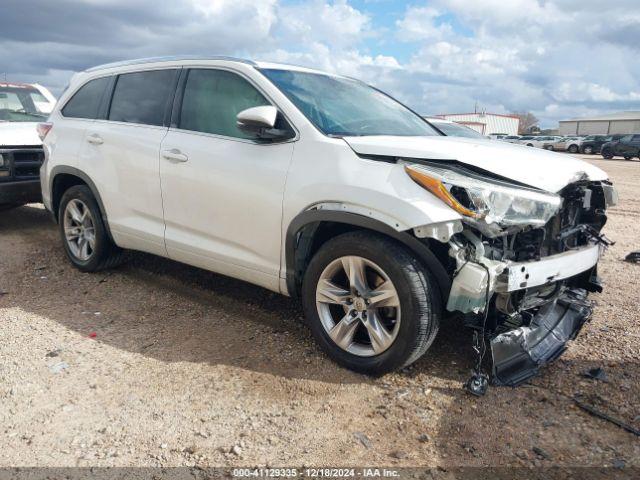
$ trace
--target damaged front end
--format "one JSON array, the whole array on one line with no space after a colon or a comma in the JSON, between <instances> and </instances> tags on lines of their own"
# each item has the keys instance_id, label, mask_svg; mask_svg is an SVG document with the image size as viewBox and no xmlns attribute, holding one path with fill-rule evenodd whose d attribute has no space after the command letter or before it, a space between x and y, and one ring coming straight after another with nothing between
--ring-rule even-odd
<instances>
[{"instance_id":1,"label":"damaged front end","mask_svg":"<svg viewBox=\"0 0 640 480\"><path fill-rule=\"evenodd\" d=\"M567 342L575 337L591 314L592 308L586 294L602 290L597 274L597 264L603 252L611 242L600 232L606 221L605 209L618 201L610 182L578 180L558 192L559 201L556 209L547 217L540 215L542 221L528 225L497 221L486 223L486 217L464 219L464 230L450 237L449 250L454 273L446 310L465 313L466 323L489 341L493 362L493 383L500 385L516 386L535 375L540 367L557 358L566 348ZM470 209L475 205L458 192L454 192L459 202Z\"/></svg>"}]
</instances>

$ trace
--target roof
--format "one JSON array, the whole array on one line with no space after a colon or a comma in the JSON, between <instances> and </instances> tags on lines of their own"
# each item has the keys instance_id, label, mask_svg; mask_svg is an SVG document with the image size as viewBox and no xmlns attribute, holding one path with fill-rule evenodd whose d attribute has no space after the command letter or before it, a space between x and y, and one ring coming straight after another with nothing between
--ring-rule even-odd
<instances>
[{"instance_id":1,"label":"roof","mask_svg":"<svg viewBox=\"0 0 640 480\"><path fill-rule=\"evenodd\" d=\"M515 115L505 114L501 114L486 112L471 112L467 113L447 113L435 115L441 117L450 116L467 115L488 116L495 116L519 119L519 117Z\"/></svg>"},{"instance_id":2,"label":"roof","mask_svg":"<svg viewBox=\"0 0 640 480\"><path fill-rule=\"evenodd\" d=\"M560 123L567 122L601 121L624 120L640 120L640 111L622 111L624 112L619 112L588 117L570 119L568 120L561 120Z\"/></svg>"},{"instance_id":3,"label":"roof","mask_svg":"<svg viewBox=\"0 0 640 480\"><path fill-rule=\"evenodd\" d=\"M182 55L180 56L170 56L152 57L114 62L93 67L86 70L87 72L91 72L105 69L151 63L172 62L176 61L197 60L222 60L248 64L256 67L256 63L250 60L249 60L226 56L214 56Z\"/></svg>"},{"instance_id":4,"label":"roof","mask_svg":"<svg viewBox=\"0 0 640 480\"><path fill-rule=\"evenodd\" d=\"M0 82L0 87L24 88L34 88L33 84L22 83L6 82Z\"/></svg>"}]
</instances>

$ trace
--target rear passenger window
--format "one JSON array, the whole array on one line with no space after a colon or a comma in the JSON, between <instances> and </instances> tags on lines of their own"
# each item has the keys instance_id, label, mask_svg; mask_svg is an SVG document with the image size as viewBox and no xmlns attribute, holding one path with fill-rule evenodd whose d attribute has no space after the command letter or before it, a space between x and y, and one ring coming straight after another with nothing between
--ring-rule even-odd
<instances>
[{"instance_id":1,"label":"rear passenger window","mask_svg":"<svg viewBox=\"0 0 640 480\"><path fill-rule=\"evenodd\" d=\"M250 139L255 138L238 129L236 117L238 113L248 108L259 106L270 105L267 99L254 87L246 80L236 74L223 70L201 69L194 69L189 72L185 88L182 104L179 127L181 129L221 135L231 137Z\"/></svg>"},{"instance_id":2,"label":"rear passenger window","mask_svg":"<svg viewBox=\"0 0 640 480\"><path fill-rule=\"evenodd\" d=\"M103 77L90 81L80 88L67 103L62 110L63 116L73 118L93 119L97 118L100 105L105 91L110 80L110 77Z\"/></svg>"},{"instance_id":3,"label":"rear passenger window","mask_svg":"<svg viewBox=\"0 0 640 480\"><path fill-rule=\"evenodd\" d=\"M114 121L159 126L163 125L166 108L174 90L174 82L176 75L176 70L159 70L124 74L120 75L117 80L113 95L108 119Z\"/></svg>"}]
</instances>

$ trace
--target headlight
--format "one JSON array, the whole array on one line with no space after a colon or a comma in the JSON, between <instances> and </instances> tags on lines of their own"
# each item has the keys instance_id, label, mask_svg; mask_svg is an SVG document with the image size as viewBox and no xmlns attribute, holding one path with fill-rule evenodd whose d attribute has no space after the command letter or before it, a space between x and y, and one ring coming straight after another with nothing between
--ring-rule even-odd
<instances>
[{"instance_id":1,"label":"headlight","mask_svg":"<svg viewBox=\"0 0 640 480\"><path fill-rule=\"evenodd\" d=\"M408 164L405 169L409 176L417 183L428 190L464 217L475 220L481 220L487 224L498 224L505 227L530 225L535 226L543 226L559 209L563 200L557 195L527 188L513 186L505 182L483 178L474 174L467 175L450 169L430 165Z\"/></svg>"}]
</instances>

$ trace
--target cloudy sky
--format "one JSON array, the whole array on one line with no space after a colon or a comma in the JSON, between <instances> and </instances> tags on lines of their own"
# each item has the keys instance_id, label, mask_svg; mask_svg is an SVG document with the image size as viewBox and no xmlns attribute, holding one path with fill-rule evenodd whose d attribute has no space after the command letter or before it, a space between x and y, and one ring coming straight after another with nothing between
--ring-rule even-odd
<instances>
[{"instance_id":1,"label":"cloudy sky","mask_svg":"<svg viewBox=\"0 0 640 480\"><path fill-rule=\"evenodd\" d=\"M484 110L499 113L522 110L532 111L546 127L556 127L558 119L619 110L640 110L640 0L418 0L407 2L393 0L92 0L0 0L0 78L16 81L40 82L59 94L74 71L121 59L177 54L224 54L310 66L365 79L425 114L473 111L475 103Z\"/></svg>"}]
</instances>

